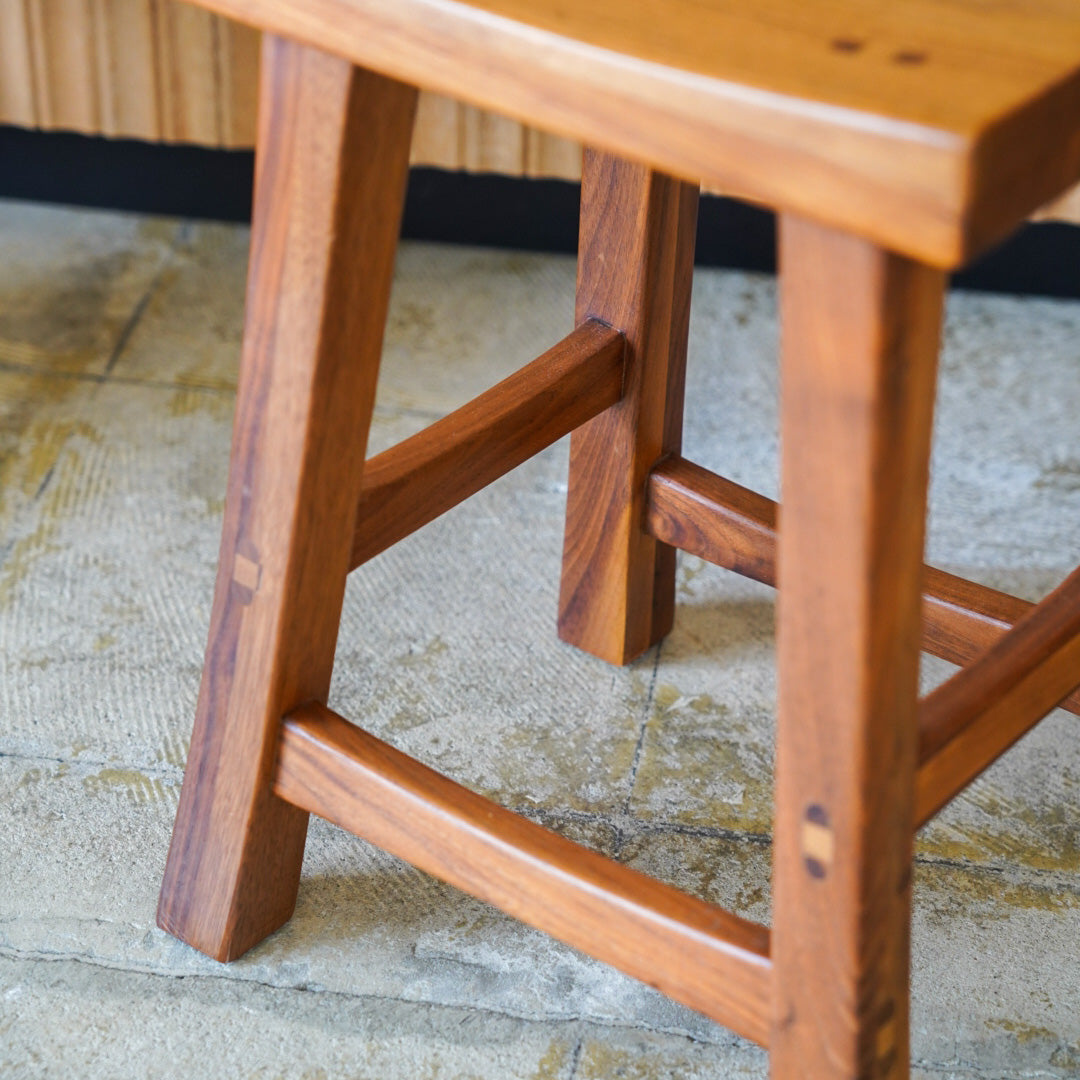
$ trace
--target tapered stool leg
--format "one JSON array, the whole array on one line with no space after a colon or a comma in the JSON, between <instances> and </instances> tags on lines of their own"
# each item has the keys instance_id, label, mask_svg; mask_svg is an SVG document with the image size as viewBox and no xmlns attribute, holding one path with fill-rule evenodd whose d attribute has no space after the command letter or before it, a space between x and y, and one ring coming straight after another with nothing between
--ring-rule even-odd
<instances>
[{"instance_id":1,"label":"tapered stool leg","mask_svg":"<svg viewBox=\"0 0 1080 1080\"><path fill-rule=\"evenodd\" d=\"M326 700L347 571L401 213L416 90L305 47L267 35L263 54L255 206L244 342L225 519L209 641L189 759L157 914L160 927L220 960L237 957L287 920L295 905L308 815L272 795L271 787L281 716L300 703Z\"/></svg>"},{"instance_id":2,"label":"tapered stool leg","mask_svg":"<svg viewBox=\"0 0 1080 1080\"><path fill-rule=\"evenodd\" d=\"M779 533L778 598L779 710L777 741L773 941L774 979L773 1072L778 1080L863 1080L907 1077L911 870L922 559L932 411L944 275L820 226L789 218L782 221L782 501Z\"/></svg>"},{"instance_id":3,"label":"tapered stool leg","mask_svg":"<svg viewBox=\"0 0 1080 1080\"><path fill-rule=\"evenodd\" d=\"M680 450L686 352L699 188L605 154L588 151L584 159L576 317L578 322L595 317L624 332L627 342L627 362L623 400L575 431L571 440L568 502L559 615L560 638L612 663L627 663L665 635L671 626L674 606L675 550L648 535L644 527L646 478L659 457Z\"/></svg>"}]
</instances>

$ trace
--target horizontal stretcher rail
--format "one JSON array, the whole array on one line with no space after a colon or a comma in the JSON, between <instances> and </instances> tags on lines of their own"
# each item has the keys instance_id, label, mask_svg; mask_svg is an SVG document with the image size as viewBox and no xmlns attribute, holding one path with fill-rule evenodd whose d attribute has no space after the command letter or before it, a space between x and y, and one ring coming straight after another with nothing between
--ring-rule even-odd
<instances>
[{"instance_id":1,"label":"horizontal stretcher rail","mask_svg":"<svg viewBox=\"0 0 1080 1080\"><path fill-rule=\"evenodd\" d=\"M284 719L274 791L282 799L334 822L403 859L571 945L642 980L762 1045L767 1044L771 1001L770 931L575 844L456 784L363 731L318 703L299 708Z\"/></svg>"},{"instance_id":2,"label":"horizontal stretcher rail","mask_svg":"<svg viewBox=\"0 0 1080 1080\"><path fill-rule=\"evenodd\" d=\"M365 463L351 563L353 569L448 510L621 399L623 389L624 335L597 320L585 321L550 350L458 410Z\"/></svg>"},{"instance_id":3,"label":"horizontal stretcher rail","mask_svg":"<svg viewBox=\"0 0 1080 1080\"><path fill-rule=\"evenodd\" d=\"M928 695L921 703L919 713L919 766L916 784L916 822L921 826L1080 684L1080 570L1076 570L1046 598L1027 613L1016 625L983 655Z\"/></svg>"},{"instance_id":4,"label":"horizontal stretcher rail","mask_svg":"<svg viewBox=\"0 0 1080 1080\"><path fill-rule=\"evenodd\" d=\"M649 476L647 528L653 537L725 568L774 587L776 572L777 503L681 458L671 457L660 463ZM922 649L953 663L965 666L981 656L1013 626L1036 607L1031 603L929 566L925 568ZM1060 702L1061 707L1080 715L1080 694L1071 693Z\"/></svg>"}]
</instances>

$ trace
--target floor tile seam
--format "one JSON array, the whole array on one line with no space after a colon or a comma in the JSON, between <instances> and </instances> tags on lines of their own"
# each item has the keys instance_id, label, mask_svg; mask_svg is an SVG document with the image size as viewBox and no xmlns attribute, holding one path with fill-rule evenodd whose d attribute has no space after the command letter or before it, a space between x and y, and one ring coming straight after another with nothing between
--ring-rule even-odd
<instances>
[{"instance_id":1,"label":"floor tile seam","mask_svg":"<svg viewBox=\"0 0 1080 1080\"><path fill-rule=\"evenodd\" d=\"M45 369L33 364L0 359L0 373L29 376L49 380L83 382L94 385L107 381L114 385L174 392L179 390L233 397L237 394L236 382L223 383L207 382L187 379L183 380L159 379L117 374L113 371L107 375L93 372ZM384 422L406 419L414 419L434 423L448 416L453 409L443 410L403 407L376 403L373 417Z\"/></svg>"},{"instance_id":2,"label":"floor tile seam","mask_svg":"<svg viewBox=\"0 0 1080 1080\"><path fill-rule=\"evenodd\" d=\"M571 1055L570 1066L568 1076L568 1080L577 1080L578 1070L584 1041L580 1036L575 1043Z\"/></svg>"},{"instance_id":3,"label":"floor tile seam","mask_svg":"<svg viewBox=\"0 0 1080 1080\"><path fill-rule=\"evenodd\" d=\"M717 1025L728 1037L718 1040L705 1038L679 1027L618 1022L609 1018L568 1014L557 1014L539 1017L506 1009L498 1009L472 1004L457 1004L375 993L359 993L330 989L317 985L289 985L224 973L196 971L178 971L108 962L104 958L69 952L46 950L29 951L0 945L0 960L26 964L47 963L73 963L108 971L167 980L195 980L224 983L231 987L252 986L275 992L318 995L350 1002L370 1002L409 1006L424 1010L479 1014L539 1027L552 1026L578 1026L625 1032L640 1032L680 1039L699 1046L724 1048L744 1040Z\"/></svg>"},{"instance_id":4,"label":"floor tile seam","mask_svg":"<svg viewBox=\"0 0 1080 1080\"><path fill-rule=\"evenodd\" d=\"M200 972L180 972L107 963L101 959L77 954L40 950L33 953L0 945L0 959L18 963L75 963L124 974L148 976L165 980L188 979L255 986L274 992L312 994L353 1002L367 1001L408 1006L423 1010L481 1014L537 1027L558 1026L593 1028L626 1032L642 1032L680 1039L695 1045L726 1050L742 1041L731 1033L723 1040L706 1039L685 1030L661 1025L625 1024L603 1018L574 1015L539 1017L469 1004L453 1004L421 1000L393 995L361 994L312 986L292 986L216 973ZM962 1061L944 1062L913 1058L910 1065L923 1071L955 1075L958 1069L971 1077L995 1080L994 1076L973 1063ZM1037 1069L1009 1075L1019 1080L1058 1080L1066 1074ZM574 1079L584 1040L580 1035L576 1041L570 1080Z\"/></svg>"},{"instance_id":5,"label":"floor tile seam","mask_svg":"<svg viewBox=\"0 0 1080 1080\"><path fill-rule=\"evenodd\" d=\"M561 822L609 827L623 835L624 841L634 835L665 836L684 836L703 839L713 839L769 847L772 843L771 835L729 829L687 825L677 822L647 821L628 815L607 816L601 812L574 810L538 810L533 806L509 806L503 808L524 817L535 819L548 828L556 828ZM183 781L183 769L177 766L136 763L106 758L70 757L45 754L29 754L0 747L0 760L29 765L75 766L87 771L94 769L113 769L140 773L151 779L177 786ZM1044 884L1052 884L1075 895L1080 895L1080 886L1074 883L1075 876L1070 870L1014 864L998 865L916 854L914 865L931 869L953 869L988 877L1000 877L1014 872Z\"/></svg>"},{"instance_id":6,"label":"floor tile seam","mask_svg":"<svg viewBox=\"0 0 1080 1080\"><path fill-rule=\"evenodd\" d=\"M655 647L655 653L646 696L642 708L640 723L627 781L626 792L621 809L623 818L630 818L630 805L633 799L645 739L652 710L661 657L665 643L662 639ZM614 846L616 854L621 854L625 839L621 830L617 826Z\"/></svg>"},{"instance_id":7,"label":"floor tile seam","mask_svg":"<svg viewBox=\"0 0 1080 1080\"><path fill-rule=\"evenodd\" d=\"M969 862L963 860L922 856L917 855L914 860L915 865L931 869L941 868L957 870L989 877L1004 879L1007 874L1014 873L1034 879L1041 885L1048 885L1080 897L1080 883L1075 872L1065 869L1032 866L1021 864L997 864Z\"/></svg>"},{"instance_id":8,"label":"floor tile seam","mask_svg":"<svg viewBox=\"0 0 1080 1080\"><path fill-rule=\"evenodd\" d=\"M116 365L126 349L151 300L161 286L166 274L174 263L180 246L187 238L188 230L182 225L176 229L172 239L147 287L135 305L121 329L111 349L99 381L104 382L109 380Z\"/></svg>"},{"instance_id":9,"label":"floor tile seam","mask_svg":"<svg viewBox=\"0 0 1080 1080\"><path fill-rule=\"evenodd\" d=\"M105 958L72 952L45 949L27 950L0 945L0 959L26 964L47 963L72 963L123 974L165 980L197 980L201 982L219 982L231 987L250 986L284 994L307 994L353 1002L382 1002L450 1012L479 1013L526 1023L538 1024L592 1022L576 1016L567 1016L539 1019L507 1010L498 1010L470 1004L451 1004L384 994L360 993L329 989L315 984L301 985L276 983L229 972L183 971L111 962Z\"/></svg>"},{"instance_id":10,"label":"floor tile seam","mask_svg":"<svg viewBox=\"0 0 1080 1080\"><path fill-rule=\"evenodd\" d=\"M919 1060L912 1057L911 1067L948 1077L954 1077L960 1074L964 1077L974 1080L1064 1080L1070 1075L1064 1072L1041 1069L1014 1071L1005 1071L995 1068L987 1069L975 1063L961 1059L946 1063Z\"/></svg>"},{"instance_id":11,"label":"floor tile seam","mask_svg":"<svg viewBox=\"0 0 1080 1080\"><path fill-rule=\"evenodd\" d=\"M172 391L186 390L235 396L236 391L235 386L218 386L207 383L189 382L174 382L111 374L106 379L110 384ZM0 373L31 376L37 378L83 382L94 385L99 385L106 380L105 375L99 373L55 370L46 370L30 364L22 364L0 360Z\"/></svg>"},{"instance_id":12,"label":"floor tile seam","mask_svg":"<svg viewBox=\"0 0 1080 1080\"><path fill-rule=\"evenodd\" d=\"M183 778L183 769L173 765L133 764L113 759L85 757L68 757L45 754L32 754L0 748L0 762L9 761L17 763L65 765L92 768L109 768L122 771L139 772L152 779L179 785Z\"/></svg>"},{"instance_id":13,"label":"floor tile seam","mask_svg":"<svg viewBox=\"0 0 1080 1080\"><path fill-rule=\"evenodd\" d=\"M912 1059L911 1068L940 1075L950 1079L959 1076L973 1080L995 1080L976 1066L966 1065L959 1067L952 1065L944 1065L919 1061Z\"/></svg>"},{"instance_id":14,"label":"floor tile seam","mask_svg":"<svg viewBox=\"0 0 1080 1080\"><path fill-rule=\"evenodd\" d=\"M563 822L611 827L617 830L657 836L674 835L756 844L765 847L772 845L772 835L714 827L686 825L678 822L648 821L628 815L608 816L601 812L574 810L539 810L534 806L508 806L503 808L524 817L536 819L547 827L554 827ZM0 747L0 760L22 763L77 766L87 769L108 768L141 773L149 778L178 785L183 780L183 769L177 766L136 763L105 758L69 757L45 754L29 754ZM1069 870L1019 865L995 865L916 854L913 862L920 867L954 869L997 877L1015 871L1053 880L1060 877L1062 886L1070 892L1080 892L1080 887L1069 884L1074 876Z\"/></svg>"}]
</instances>

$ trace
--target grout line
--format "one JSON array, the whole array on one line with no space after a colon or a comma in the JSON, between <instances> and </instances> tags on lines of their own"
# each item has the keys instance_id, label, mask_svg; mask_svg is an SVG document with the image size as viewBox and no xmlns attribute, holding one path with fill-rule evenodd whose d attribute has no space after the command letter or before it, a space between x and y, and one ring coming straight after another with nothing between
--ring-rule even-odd
<instances>
[{"instance_id":1,"label":"grout line","mask_svg":"<svg viewBox=\"0 0 1080 1080\"><path fill-rule=\"evenodd\" d=\"M583 1039L579 1037L572 1051L569 1076L568 1080L576 1080L578 1068L583 1046Z\"/></svg>"},{"instance_id":2,"label":"grout line","mask_svg":"<svg viewBox=\"0 0 1080 1080\"><path fill-rule=\"evenodd\" d=\"M252 986L275 992L309 994L350 1001L382 1002L425 1010L470 1013L537 1026L587 1026L604 1030L658 1034L683 1040L692 1044L723 1049L733 1043L728 1029L719 1028L729 1038L720 1040L707 1039L685 1029L637 1022L623 1023L603 1017L582 1016L578 1014L539 1016L486 1006L420 1000L408 997L327 989L317 984L280 984L259 979L188 969L174 970L135 966L98 957L48 950L25 950L0 944L0 959L18 963L73 963L122 974L170 980L174 983L191 980L220 982L230 987ZM166 936L166 932L154 930L155 934Z\"/></svg>"},{"instance_id":3,"label":"grout line","mask_svg":"<svg viewBox=\"0 0 1080 1080\"><path fill-rule=\"evenodd\" d=\"M139 772L151 780L178 786L182 780L183 770L180 766L165 764L152 764L134 765L110 759L87 756L65 757L37 754L28 754L0 749L0 762L8 761L14 763L51 765L72 767L120 769L133 772Z\"/></svg>"},{"instance_id":4,"label":"grout line","mask_svg":"<svg viewBox=\"0 0 1080 1080\"><path fill-rule=\"evenodd\" d=\"M0 372L15 374L24 374L44 378L101 384L105 378L104 374L67 371L46 371L32 364L23 364L6 360L0 360ZM234 386L215 386L207 384L178 382L110 375L107 380L112 384L127 385L172 390L180 389L234 395L236 391Z\"/></svg>"},{"instance_id":5,"label":"grout line","mask_svg":"<svg viewBox=\"0 0 1080 1080\"><path fill-rule=\"evenodd\" d=\"M643 708L642 719L630 771L629 788L622 809L624 814L629 814L629 807L634 788L642 754L644 740L651 714L659 668L664 642L660 641L655 648L655 655L646 698Z\"/></svg>"},{"instance_id":6,"label":"grout line","mask_svg":"<svg viewBox=\"0 0 1080 1080\"><path fill-rule=\"evenodd\" d=\"M172 266L182 229L178 229L158 269L144 293L135 306L124 325L111 351L104 370L98 379L99 383L108 380L127 346L151 299L158 289L166 273Z\"/></svg>"},{"instance_id":7,"label":"grout line","mask_svg":"<svg viewBox=\"0 0 1080 1080\"><path fill-rule=\"evenodd\" d=\"M110 374L108 380L110 384L172 391L183 390L234 397L237 391L235 383L226 385L184 381L175 381ZM99 384L105 380L104 374L88 372L45 370L33 364L0 359L0 372L18 375L27 375L43 378ZM433 423L446 417L449 412L404 406L376 404L373 415L381 420L416 419Z\"/></svg>"},{"instance_id":8,"label":"grout line","mask_svg":"<svg viewBox=\"0 0 1080 1080\"><path fill-rule=\"evenodd\" d=\"M643 746L652 708L661 655L665 643L662 639L655 647L655 654L647 693L642 712L642 717L629 774L626 794L621 809L621 817L623 821L632 820L630 809L643 750ZM625 825L617 822L615 826L614 855L620 859L627 838Z\"/></svg>"},{"instance_id":9,"label":"grout line","mask_svg":"<svg viewBox=\"0 0 1080 1080\"><path fill-rule=\"evenodd\" d=\"M629 814L610 815L600 811L537 808L531 805L522 806L504 805L503 808L557 831L561 821L611 827L623 842L633 833L657 836L682 836L694 838L724 840L770 847L773 841L771 834L746 832L728 828L690 825L675 821L642 821ZM29 754L0 748L0 760L14 763L64 765L86 768L118 768L141 772L150 779L175 785L180 783L184 770L180 765L136 763L88 756L67 757L45 754ZM934 856L916 855L913 861L916 866L959 870L999 878L1014 870L1036 881L1062 879L1059 884L1072 894L1080 891L1080 887L1070 884L1074 874L1068 869L1025 865L995 865Z\"/></svg>"}]
</instances>

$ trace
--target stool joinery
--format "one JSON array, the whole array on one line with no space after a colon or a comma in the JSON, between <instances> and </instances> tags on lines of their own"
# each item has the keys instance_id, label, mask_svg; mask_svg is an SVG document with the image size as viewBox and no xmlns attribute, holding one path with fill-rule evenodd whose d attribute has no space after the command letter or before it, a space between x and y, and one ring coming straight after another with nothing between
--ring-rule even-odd
<instances>
[{"instance_id":1,"label":"stool joinery","mask_svg":"<svg viewBox=\"0 0 1080 1080\"><path fill-rule=\"evenodd\" d=\"M160 926L222 961L238 956L288 920L296 903L308 813L314 812L640 979L770 1049L773 1074L786 1080L907 1076L912 843L915 831L1057 704L1080 713L1080 570L1036 606L922 564L930 434L945 276L1080 177L1080 15L1051 0L1008 0L985 9L959 0L904 0L890 4L780 0L767 6L672 0L660 9L645 0L585 0L577 6L521 0L201 0L206 6L264 29L255 206L241 374L221 554L194 734L158 911ZM325 706L346 576L353 569L571 431L570 475L558 631L566 641L615 664L632 660L671 628L676 548L778 587L779 686L772 930L673 889L492 804L354 726ZM365 456L419 86L447 93L586 142L575 325L561 342L456 413L369 461ZM702 181L776 207L780 217L783 508L681 457L681 425L698 188ZM920 647L962 668L920 702L917 681Z\"/></svg>"}]
</instances>

